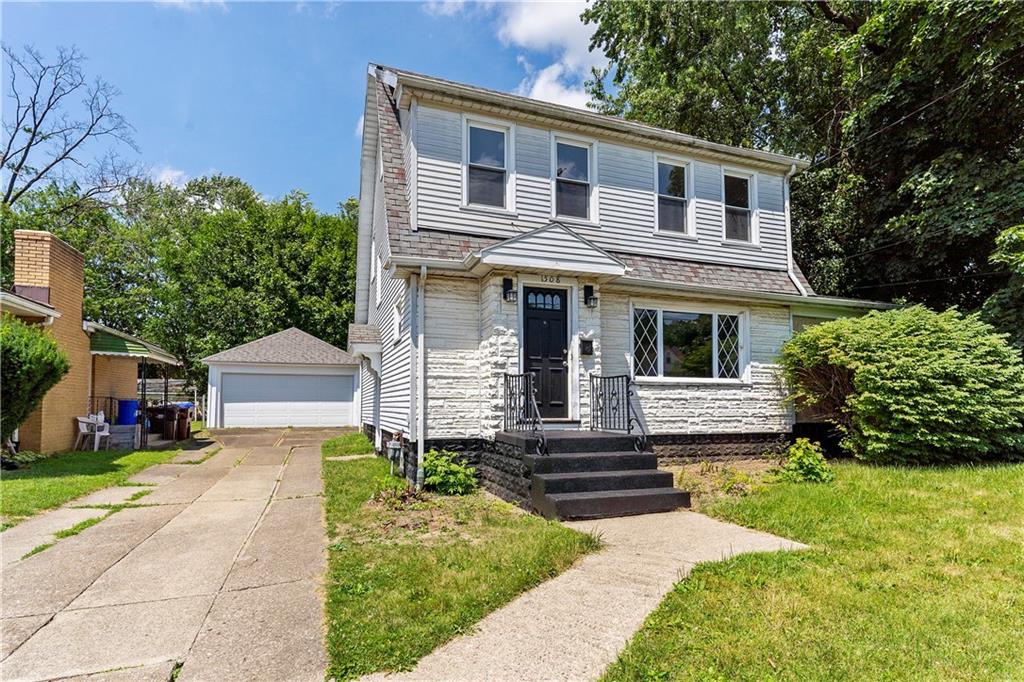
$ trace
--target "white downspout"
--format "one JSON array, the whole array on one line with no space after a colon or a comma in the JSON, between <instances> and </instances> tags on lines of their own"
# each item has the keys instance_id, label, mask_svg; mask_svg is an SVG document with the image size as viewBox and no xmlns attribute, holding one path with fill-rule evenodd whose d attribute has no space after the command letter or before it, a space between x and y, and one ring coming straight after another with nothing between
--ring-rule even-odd
<instances>
[{"instance_id":1,"label":"white downspout","mask_svg":"<svg viewBox=\"0 0 1024 682\"><path fill-rule=\"evenodd\" d=\"M794 270L794 263L792 251L791 216L790 197L790 181L797 171L796 164L791 164L790 169L784 177L784 205L786 225L787 269L789 277L799 292L804 296L808 296L808 293L796 276Z\"/></svg>"},{"instance_id":2,"label":"white downspout","mask_svg":"<svg viewBox=\"0 0 1024 682\"><path fill-rule=\"evenodd\" d=\"M425 450L426 424L426 405L425 401L426 383L426 354L424 342L425 316L425 287L427 276L427 269L426 265L421 265L417 295L417 394L416 398L417 406L417 454L416 489L422 488L424 480L424 470L423 465Z\"/></svg>"}]
</instances>

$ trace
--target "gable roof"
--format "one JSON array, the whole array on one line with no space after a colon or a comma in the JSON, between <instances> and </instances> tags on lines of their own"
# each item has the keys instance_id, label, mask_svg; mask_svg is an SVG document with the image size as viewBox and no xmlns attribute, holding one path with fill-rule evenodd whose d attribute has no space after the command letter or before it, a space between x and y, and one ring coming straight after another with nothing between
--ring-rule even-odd
<instances>
[{"instance_id":1,"label":"gable roof","mask_svg":"<svg viewBox=\"0 0 1024 682\"><path fill-rule=\"evenodd\" d=\"M341 365L358 364L357 360L345 351L332 345L297 328L293 327L235 347L202 359L204 363L296 364L319 365Z\"/></svg>"},{"instance_id":2,"label":"gable roof","mask_svg":"<svg viewBox=\"0 0 1024 682\"><path fill-rule=\"evenodd\" d=\"M429 96L444 102L468 100L488 108L515 112L537 119L557 120L575 127L598 129L606 135L642 139L660 145L667 144L692 150L723 159L743 158L750 162L786 169L794 166L799 169L807 168L811 163L807 160L771 152L724 144L614 116L499 91L378 64L371 64L370 68L379 72L382 78L387 79L404 101L395 103L407 106L403 92L415 90L418 96Z\"/></svg>"},{"instance_id":3,"label":"gable roof","mask_svg":"<svg viewBox=\"0 0 1024 682\"><path fill-rule=\"evenodd\" d=\"M552 222L546 225L483 248L477 257L483 265L521 267L542 264L545 268L560 269L585 274L624 275L627 268L623 261L600 248L559 222Z\"/></svg>"}]
</instances>

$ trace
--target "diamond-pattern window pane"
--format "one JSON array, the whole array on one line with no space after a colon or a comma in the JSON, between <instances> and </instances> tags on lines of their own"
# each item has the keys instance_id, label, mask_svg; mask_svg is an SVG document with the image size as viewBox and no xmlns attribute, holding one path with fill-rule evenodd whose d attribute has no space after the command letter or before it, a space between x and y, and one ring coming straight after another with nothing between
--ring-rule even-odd
<instances>
[{"instance_id":1,"label":"diamond-pattern window pane","mask_svg":"<svg viewBox=\"0 0 1024 682\"><path fill-rule=\"evenodd\" d=\"M719 378L739 378L740 370L739 315L726 315L718 314L718 352Z\"/></svg>"},{"instance_id":2,"label":"diamond-pattern window pane","mask_svg":"<svg viewBox=\"0 0 1024 682\"><path fill-rule=\"evenodd\" d=\"M639 376L658 376L658 315L657 310L636 308L634 312L634 375Z\"/></svg>"}]
</instances>

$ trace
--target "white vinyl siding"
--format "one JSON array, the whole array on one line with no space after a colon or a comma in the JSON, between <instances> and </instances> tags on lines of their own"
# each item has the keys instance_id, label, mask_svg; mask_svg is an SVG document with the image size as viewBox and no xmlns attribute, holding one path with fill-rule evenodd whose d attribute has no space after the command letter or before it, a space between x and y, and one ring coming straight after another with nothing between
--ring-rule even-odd
<instances>
[{"instance_id":1,"label":"white vinyl siding","mask_svg":"<svg viewBox=\"0 0 1024 682\"><path fill-rule=\"evenodd\" d=\"M674 234L655 234L655 164L662 150L637 148L600 139L593 146L593 193L597 198L593 216L598 224L565 220L576 232L606 250L717 263L784 270L788 265L782 174L773 175L748 169L756 175L756 204L758 208L759 236L757 246L723 242L722 164L694 158L691 167L693 236L685 240ZM462 207L463 188L462 113L420 105L416 108L416 204L414 210L418 227L508 238L552 221L552 131L517 123L512 127L510 147L514 148L515 188L514 211L491 215Z\"/></svg>"},{"instance_id":2,"label":"white vinyl siding","mask_svg":"<svg viewBox=\"0 0 1024 682\"><path fill-rule=\"evenodd\" d=\"M377 274L377 285L380 295L376 305L370 307L369 324L377 326L381 337L382 354L376 422L369 422L387 431L409 433L409 410L411 391L411 348L409 311L414 309L409 300L410 289L406 280L393 277L388 270L381 268ZM373 233L376 245L377 259L383 262L390 257L386 235L387 225L382 185L378 180L375 189ZM400 336L395 338L396 327L392 317L395 307L401 305L401 323L397 325Z\"/></svg>"}]
</instances>

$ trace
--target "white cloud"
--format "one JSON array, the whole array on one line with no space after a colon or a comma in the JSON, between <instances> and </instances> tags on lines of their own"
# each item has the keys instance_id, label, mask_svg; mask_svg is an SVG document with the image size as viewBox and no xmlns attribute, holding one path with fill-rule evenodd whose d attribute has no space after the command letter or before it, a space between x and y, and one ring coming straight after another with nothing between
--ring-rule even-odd
<instances>
[{"instance_id":1,"label":"white cloud","mask_svg":"<svg viewBox=\"0 0 1024 682\"><path fill-rule=\"evenodd\" d=\"M517 94L578 108L585 108L589 98L583 84L593 67L605 67L607 60L602 53L589 51L590 41L596 26L584 24L580 17L586 6L586 1L554 1L550 2L525 2L501 6L497 36L505 44L536 52L549 52L555 57L553 63L537 69L521 54L518 60L527 73L516 89Z\"/></svg>"},{"instance_id":2,"label":"white cloud","mask_svg":"<svg viewBox=\"0 0 1024 682\"><path fill-rule=\"evenodd\" d=\"M357 138L361 138L362 136L364 124L364 116L362 113L359 118L354 132Z\"/></svg>"},{"instance_id":3,"label":"white cloud","mask_svg":"<svg viewBox=\"0 0 1024 682\"><path fill-rule=\"evenodd\" d=\"M152 169L151 176L156 183L164 185L169 185L178 188L183 188L189 179L188 175L185 171L168 166L160 166Z\"/></svg>"},{"instance_id":4,"label":"white cloud","mask_svg":"<svg viewBox=\"0 0 1024 682\"><path fill-rule=\"evenodd\" d=\"M570 79L578 84L570 85L563 78L566 72L565 66L560 62L556 62L538 71L534 70L529 64L521 60L527 70L527 75L516 88L515 93L532 98L578 108L585 109L590 98L578 79Z\"/></svg>"},{"instance_id":5,"label":"white cloud","mask_svg":"<svg viewBox=\"0 0 1024 682\"><path fill-rule=\"evenodd\" d=\"M606 61L602 54L589 52L589 43L596 27L582 22L579 15L586 9L587 3L580 1L555 1L551 2L523 2L502 5L498 37L505 45L513 45L533 51L551 51L559 54L558 60L569 73L587 73L592 66L602 66Z\"/></svg>"},{"instance_id":6,"label":"white cloud","mask_svg":"<svg viewBox=\"0 0 1024 682\"><path fill-rule=\"evenodd\" d=\"M429 14L434 16L449 17L457 15L466 8L466 2L463 0L429 0L423 4L423 10Z\"/></svg>"},{"instance_id":7,"label":"white cloud","mask_svg":"<svg viewBox=\"0 0 1024 682\"><path fill-rule=\"evenodd\" d=\"M229 11L226 0L154 0L156 5L162 7L169 7L191 12L202 8L211 7L215 7L220 9L225 12Z\"/></svg>"}]
</instances>

